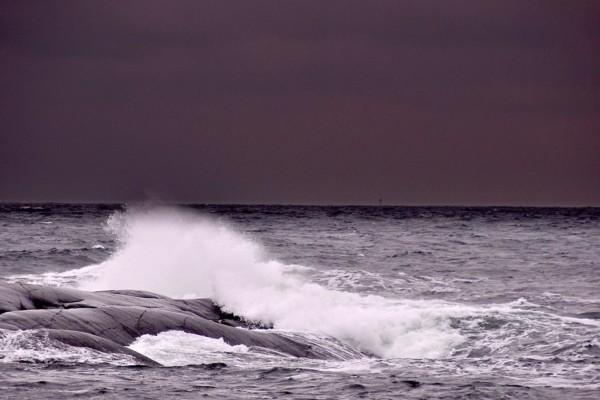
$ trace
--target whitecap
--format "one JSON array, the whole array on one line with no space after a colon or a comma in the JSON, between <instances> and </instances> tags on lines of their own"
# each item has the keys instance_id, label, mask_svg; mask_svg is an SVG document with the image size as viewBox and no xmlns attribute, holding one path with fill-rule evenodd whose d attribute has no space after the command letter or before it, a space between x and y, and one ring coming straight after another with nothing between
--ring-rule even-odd
<instances>
[{"instance_id":1,"label":"whitecap","mask_svg":"<svg viewBox=\"0 0 600 400\"><path fill-rule=\"evenodd\" d=\"M107 261L90 268L62 273L60 279L78 274L80 288L93 290L118 289L124 288L146 290L177 298L208 297L215 299L225 310L255 321L262 321L282 330L331 336L365 352L382 357L434 358L447 356L463 339L457 330L450 326L451 318L463 315L465 308L459 305L439 301L391 299L376 295L364 295L331 289L307 280L290 271L298 271L302 268L287 265L269 257L260 245L223 223L201 217L190 212L169 208L135 209L113 215L107 224L117 235L120 244L118 249Z\"/></svg>"}]
</instances>

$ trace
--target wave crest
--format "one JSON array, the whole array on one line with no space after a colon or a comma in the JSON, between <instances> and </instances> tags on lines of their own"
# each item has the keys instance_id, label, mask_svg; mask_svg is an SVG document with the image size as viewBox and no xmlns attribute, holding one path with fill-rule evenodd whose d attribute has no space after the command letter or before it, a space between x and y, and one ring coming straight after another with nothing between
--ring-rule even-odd
<instances>
[{"instance_id":1,"label":"wave crest","mask_svg":"<svg viewBox=\"0 0 600 400\"><path fill-rule=\"evenodd\" d=\"M91 290L118 289L137 289L151 291L178 298L211 297L227 311L249 319L271 324L277 329L326 335L339 339L367 353L382 357L438 358L448 355L463 339L450 325L450 318L463 314L461 306L438 301L422 301L394 299L334 290L309 281L293 271L297 268L270 258L259 244L222 222L199 215L188 210L162 207L152 207L115 213L106 224L119 238L119 249L105 262L81 270L83 280L78 284L81 288Z\"/></svg>"}]
</instances>

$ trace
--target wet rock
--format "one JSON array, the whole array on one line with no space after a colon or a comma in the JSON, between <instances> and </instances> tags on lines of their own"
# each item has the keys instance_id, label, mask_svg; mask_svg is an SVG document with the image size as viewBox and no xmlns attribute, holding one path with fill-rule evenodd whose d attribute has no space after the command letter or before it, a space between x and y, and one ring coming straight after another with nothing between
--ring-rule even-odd
<instances>
[{"instance_id":1,"label":"wet rock","mask_svg":"<svg viewBox=\"0 0 600 400\"><path fill-rule=\"evenodd\" d=\"M212 370L219 370L227 367L227 364L220 362L217 362L213 363L203 364L203 366L205 369Z\"/></svg>"},{"instance_id":2,"label":"wet rock","mask_svg":"<svg viewBox=\"0 0 600 400\"><path fill-rule=\"evenodd\" d=\"M248 329L260 326L223 312L211 299L178 300L143 291L121 290L90 292L74 289L47 287L36 285L0 282L0 328L12 330L46 329L54 338L70 345L87 347L106 352L126 353L143 360L141 355L125 348L141 335L158 333L170 330L178 330L213 338L221 338L230 345L258 346L299 357L322 358L326 356L313 347L262 329Z\"/></svg>"}]
</instances>

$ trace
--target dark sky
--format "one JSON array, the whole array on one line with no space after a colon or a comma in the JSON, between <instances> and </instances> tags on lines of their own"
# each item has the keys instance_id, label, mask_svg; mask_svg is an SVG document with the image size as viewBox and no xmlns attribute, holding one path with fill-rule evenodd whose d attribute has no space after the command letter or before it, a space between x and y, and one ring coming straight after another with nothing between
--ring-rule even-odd
<instances>
[{"instance_id":1,"label":"dark sky","mask_svg":"<svg viewBox=\"0 0 600 400\"><path fill-rule=\"evenodd\" d=\"M376 203L380 197L388 204L600 205L600 1L210 1L0 1L0 201L119 201L155 197L168 201L225 203Z\"/></svg>"}]
</instances>

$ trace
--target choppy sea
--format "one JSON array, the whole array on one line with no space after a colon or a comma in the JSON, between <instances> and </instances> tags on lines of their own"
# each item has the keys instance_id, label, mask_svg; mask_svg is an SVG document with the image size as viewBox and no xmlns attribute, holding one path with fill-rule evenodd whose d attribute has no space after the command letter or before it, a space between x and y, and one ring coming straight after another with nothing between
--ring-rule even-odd
<instances>
[{"instance_id":1,"label":"choppy sea","mask_svg":"<svg viewBox=\"0 0 600 400\"><path fill-rule=\"evenodd\" d=\"M333 207L273 206L162 206L154 205L0 204L0 279L86 289L143 289L178 298L210 297L234 314L271 325L280 333L331 348L331 360L301 359L176 331L139 337L130 347L165 366L142 367L126 355L111 355L43 340L27 331L0 331L0 399L134 398L139 399L255 398L324 399L378 398L439 399L600 399L600 209L586 208Z\"/></svg>"}]
</instances>

